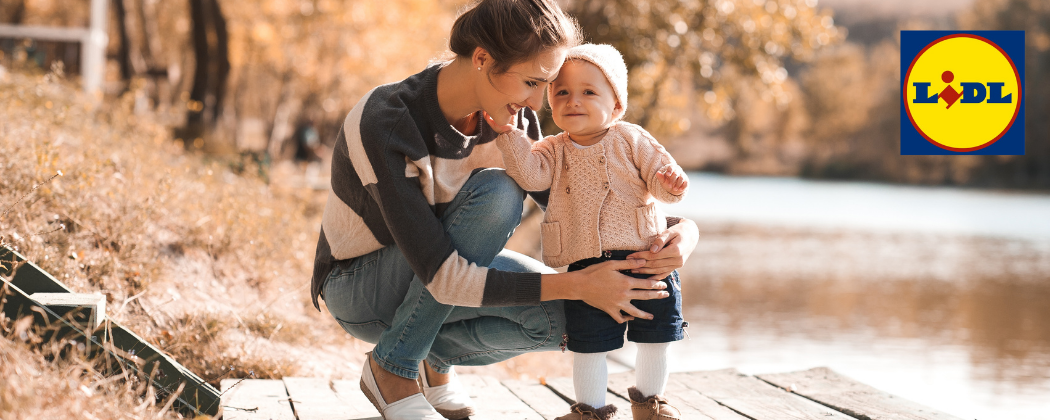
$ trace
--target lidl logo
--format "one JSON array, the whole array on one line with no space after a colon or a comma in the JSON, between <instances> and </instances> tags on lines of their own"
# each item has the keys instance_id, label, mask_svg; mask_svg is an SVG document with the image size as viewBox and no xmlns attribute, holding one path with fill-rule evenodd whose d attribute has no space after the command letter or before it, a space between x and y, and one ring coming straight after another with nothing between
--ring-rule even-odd
<instances>
[{"instance_id":1,"label":"lidl logo","mask_svg":"<svg viewBox=\"0 0 1050 420\"><path fill-rule=\"evenodd\" d=\"M901 61L902 89L901 118L901 155L943 155L966 154L995 155L1024 155L1024 31L984 31L962 32L932 31L901 31Z\"/></svg>"}]
</instances>

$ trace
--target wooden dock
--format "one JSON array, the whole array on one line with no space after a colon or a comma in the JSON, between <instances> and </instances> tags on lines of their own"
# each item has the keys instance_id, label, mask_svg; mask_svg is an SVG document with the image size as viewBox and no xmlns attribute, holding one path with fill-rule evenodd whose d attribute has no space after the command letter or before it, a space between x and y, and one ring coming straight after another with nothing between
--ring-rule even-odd
<instances>
[{"instance_id":1,"label":"wooden dock","mask_svg":"<svg viewBox=\"0 0 1050 420\"><path fill-rule=\"evenodd\" d=\"M732 369L671 374L666 395L682 411L684 419L726 420L773 420L790 419L833 420L962 420L955 417L876 389L825 368L816 368L805 371L749 376ZM379 414L360 391L357 379L328 381L320 378L289 378L281 380L249 380L227 379L221 382L224 420L380 420ZM544 384L535 381L503 380L474 375L460 375L461 379L477 404L478 414L471 419L549 420L568 413L574 394L571 378L552 378ZM610 375L607 401L619 407L618 420L631 420L631 411L626 389L634 383L633 372Z\"/></svg>"}]
</instances>

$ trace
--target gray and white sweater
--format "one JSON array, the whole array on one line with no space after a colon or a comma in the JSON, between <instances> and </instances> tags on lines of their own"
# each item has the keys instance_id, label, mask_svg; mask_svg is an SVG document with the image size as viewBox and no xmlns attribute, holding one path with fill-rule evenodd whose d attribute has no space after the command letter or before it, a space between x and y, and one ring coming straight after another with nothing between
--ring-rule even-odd
<instances>
[{"instance_id":1,"label":"gray and white sweater","mask_svg":"<svg viewBox=\"0 0 1050 420\"><path fill-rule=\"evenodd\" d=\"M510 306L536 304L540 301L540 274L507 272L479 266L460 256L443 228L440 217L472 173L482 168L504 166L501 154L494 142L497 134L479 118L477 136L465 136L451 126L440 109L437 98L437 76L441 66L435 65L400 82L380 86L367 93L347 115L336 140L332 165L332 188L325 207L312 280L312 297L315 308L325 280L335 264L393 245L401 250L413 270L440 303L462 306ZM518 113L518 125L533 141L541 138L535 112L525 108Z\"/></svg>"}]
</instances>

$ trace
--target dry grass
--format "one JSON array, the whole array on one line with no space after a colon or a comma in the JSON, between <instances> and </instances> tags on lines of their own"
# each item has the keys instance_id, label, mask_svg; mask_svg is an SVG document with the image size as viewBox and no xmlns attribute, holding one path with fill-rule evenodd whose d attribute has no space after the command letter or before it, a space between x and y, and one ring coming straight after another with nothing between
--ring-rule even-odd
<instances>
[{"instance_id":1,"label":"dry grass","mask_svg":"<svg viewBox=\"0 0 1050 420\"><path fill-rule=\"evenodd\" d=\"M84 358L84 340L67 337L48 336L53 330L35 327L30 316L15 321L0 317L0 383L4 384L0 389L0 418L12 420L25 419L99 419L114 418L145 419L166 419L183 418L180 414L170 410L173 399L171 395L157 395L156 390L148 385L148 381L117 359L105 354L91 359Z\"/></svg>"},{"instance_id":2,"label":"dry grass","mask_svg":"<svg viewBox=\"0 0 1050 420\"><path fill-rule=\"evenodd\" d=\"M58 74L1 73L0 82L0 242L19 251L77 291L106 294L111 317L121 321L214 384L222 377L276 378L298 372L295 361L274 352L256 351L260 339L307 348L321 344L348 343L331 321L307 333L294 331L322 316L308 307L308 285L322 202L309 192L282 191L259 179L259 170L234 157L207 157L186 153L172 141L165 116L132 113L132 97L108 100L96 105ZM98 379L75 367L92 361L47 362L31 345L4 339L3 357L21 362L2 366L5 384L30 369L36 379L0 390L0 418L14 418L4 412L20 413L17 418L111 417L116 407L138 407L103 392L80 392L80 385ZM130 414L146 418L159 408L147 407ZM71 401L56 397L71 393Z\"/></svg>"}]
</instances>

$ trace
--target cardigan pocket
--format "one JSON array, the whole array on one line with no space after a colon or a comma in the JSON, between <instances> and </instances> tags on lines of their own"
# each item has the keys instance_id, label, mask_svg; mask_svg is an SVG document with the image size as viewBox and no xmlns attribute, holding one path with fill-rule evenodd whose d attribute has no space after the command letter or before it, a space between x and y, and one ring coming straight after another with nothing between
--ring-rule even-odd
<instances>
[{"instance_id":1,"label":"cardigan pocket","mask_svg":"<svg viewBox=\"0 0 1050 420\"><path fill-rule=\"evenodd\" d=\"M562 251L562 240L559 222L543 222L541 226L542 255L546 257L555 257L561 255Z\"/></svg>"},{"instance_id":2,"label":"cardigan pocket","mask_svg":"<svg viewBox=\"0 0 1050 420\"><path fill-rule=\"evenodd\" d=\"M639 237L648 242L658 233L658 228L656 204L654 201L647 204L636 208L636 223Z\"/></svg>"}]
</instances>

